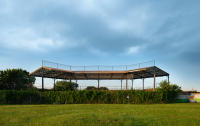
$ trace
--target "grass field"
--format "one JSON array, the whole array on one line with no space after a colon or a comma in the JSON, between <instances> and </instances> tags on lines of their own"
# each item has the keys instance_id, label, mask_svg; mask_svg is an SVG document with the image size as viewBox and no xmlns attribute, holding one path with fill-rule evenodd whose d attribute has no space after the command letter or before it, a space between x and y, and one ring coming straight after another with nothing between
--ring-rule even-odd
<instances>
[{"instance_id":1,"label":"grass field","mask_svg":"<svg viewBox=\"0 0 200 126\"><path fill-rule=\"evenodd\" d=\"M200 126L200 104L193 104L189 103L185 104L159 104L143 105L121 104L79 104L57 105L0 105L0 126L96 126L100 125L104 126L108 125L109 126L128 126L132 125L141 126L145 125L150 126L195 126Z\"/></svg>"}]
</instances>

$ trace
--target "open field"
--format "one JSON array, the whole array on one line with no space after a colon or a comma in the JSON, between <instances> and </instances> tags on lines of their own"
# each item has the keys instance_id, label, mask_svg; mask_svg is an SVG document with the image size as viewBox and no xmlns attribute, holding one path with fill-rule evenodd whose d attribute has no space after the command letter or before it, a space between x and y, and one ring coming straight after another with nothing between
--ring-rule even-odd
<instances>
[{"instance_id":1,"label":"open field","mask_svg":"<svg viewBox=\"0 0 200 126\"><path fill-rule=\"evenodd\" d=\"M121 104L79 104L57 105L0 105L0 126L71 126L69 125L76 126L86 126L88 125L93 126L104 125L113 126L123 126L121 125L128 126L133 125L140 126L144 125L151 126L176 126L174 125L183 126L199 126L200 122L200 104L195 104L189 103L185 104L157 104L143 105Z\"/></svg>"}]
</instances>

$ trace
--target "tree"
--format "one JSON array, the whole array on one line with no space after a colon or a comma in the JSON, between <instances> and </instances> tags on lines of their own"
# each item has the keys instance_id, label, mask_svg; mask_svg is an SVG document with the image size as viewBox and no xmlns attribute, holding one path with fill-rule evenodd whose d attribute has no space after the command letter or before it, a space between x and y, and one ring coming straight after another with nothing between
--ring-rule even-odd
<instances>
[{"instance_id":1,"label":"tree","mask_svg":"<svg viewBox=\"0 0 200 126\"><path fill-rule=\"evenodd\" d=\"M106 87L100 87L99 90L110 90Z\"/></svg>"},{"instance_id":2,"label":"tree","mask_svg":"<svg viewBox=\"0 0 200 126\"><path fill-rule=\"evenodd\" d=\"M55 85L55 90L60 91L73 90L77 90L78 86L78 84L73 82L69 83L71 82L63 81L57 81Z\"/></svg>"},{"instance_id":3,"label":"tree","mask_svg":"<svg viewBox=\"0 0 200 126\"><path fill-rule=\"evenodd\" d=\"M100 87L99 89L94 86L87 86L86 90L110 90L106 87Z\"/></svg>"},{"instance_id":4,"label":"tree","mask_svg":"<svg viewBox=\"0 0 200 126\"><path fill-rule=\"evenodd\" d=\"M177 99L176 98L181 91L182 91L181 88L180 86L179 88L179 86L175 84L172 84L168 83L165 79L165 81L160 82L159 87L158 86L157 91L163 92L163 101L168 102L173 102Z\"/></svg>"},{"instance_id":5,"label":"tree","mask_svg":"<svg viewBox=\"0 0 200 126\"><path fill-rule=\"evenodd\" d=\"M35 81L35 77L30 76L28 72L26 70L18 69L8 69L4 71L0 71L0 89L3 90L11 90L15 89L13 90L27 89L33 87L33 85Z\"/></svg>"},{"instance_id":6,"label":"tree","mask_svg":"<svg viewBox=\"0 0 200 126\"><path fill-rule=\"evenodd\" d=\"M94 86L87 86L86 90L96 90L98 89Z\"/></svg>"}]
</instances>

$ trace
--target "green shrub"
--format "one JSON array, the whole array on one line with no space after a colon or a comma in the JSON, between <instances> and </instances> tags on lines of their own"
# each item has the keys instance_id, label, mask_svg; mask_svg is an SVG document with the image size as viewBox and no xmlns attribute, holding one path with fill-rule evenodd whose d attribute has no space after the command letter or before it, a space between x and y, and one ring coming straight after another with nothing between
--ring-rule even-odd
<instances>
[{"instance_id":1,"label":"green shrub","mask_svg":"<svg viewBox=\"0 0 200 126\"><path fill-rule=\"evenodd\" d=\"M139 90L116 91L98 90L78 90L70 91L72 90L66 91L45 91L43 92L31 90L22 90L18 91L14 90L2 90L4 91L0 91L0 104L146 104L159 103L163 103L163 95L164 97L163 92L159 91L154 92Z\"/></svg>"},{"instance_id":2,"label":"green shrub","mask_svg":"<svg viewBox=\"0 0 200 126\"><path fill-rule=\"evenodd\" d=\"M179 86L175 84L171 84L169 83L165 80L166 81L163 81L160 83L158 89L157 87L157 92L158 92L162 93L163 97L162 95L162 101L166 103L173 102L175 102L178 95L181 91L181 87L179 87Z\"/></svg>"},{"instance_id":3,"label":"green shrub","mask_svg":"<svg viewBox=\"0 0 200 126\"><path fill-rule=\"evenodd\" d=\"M23 90L19 91L15 90L1 90L0 93L0 104L37 104L41 103L42 99L41 92L33 90Z\"/></svg>"},{"instance_id":4,"label":"green shrub","mask_svg":"<svg viewBox=\"0 0 200 126\"><path fill-rule=\"evenodd\" d=\"M96 90L99 89L94 86L87 86L85 90Z\"/></svg>"},{"instance_id":5,"label":"green shrub","mask_svg":"<svg viewBox=\"0 0 200 126\"><path fill-rule=\"evenodd\" d=\"M87 86L85 90L110 90L106 87L101 87L98 89L97 87L93 86Z\"/></svg>"},{"instance_id":6,"label":"green shrub","mask_svg":"<svg viewBox=\"0 0 200 126\"><path fill-rule=\"evenodd\" d=\"M55 85L55 90L58 91L64 91L73 90L77 90L78 86L78 84L73 82L61 81L57 81Z\"/></svg>"},{"instance_id":7,"label":"green shrub","mask_svg":"<svg viewBox=\"0 0 200 126\"><path fill-rule=\"evenodd\" d=\"M34 88L33 85L35 81L35 77L30 76L28 72L26 70L18 69L6 69L8 70L0 71L0 90L14 90L29 89Z\"/></svg>"}]
</instances>

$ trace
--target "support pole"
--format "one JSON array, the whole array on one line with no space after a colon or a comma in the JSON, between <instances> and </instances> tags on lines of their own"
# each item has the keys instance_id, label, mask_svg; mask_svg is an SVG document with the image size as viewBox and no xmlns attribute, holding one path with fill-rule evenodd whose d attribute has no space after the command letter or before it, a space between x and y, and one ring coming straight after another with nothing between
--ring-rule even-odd
<instances>
[{"instance_id":1,"label":"support pole","mask_svg":"<svg viewBox=\"0 0 200 126\"><path fill-rule=\"evenodd\" d=\"M144 78L142 79L143 81L143 91L144 89Z\"/></svg>"},{"instance_id":2,"label":"support pole","mask_svg":"<svg viewBox=\"0 0 200 126\"><path fill-rule=\"evenodd\" d=\"M121 91L122 89L122 78L121 80Z\"/></svg>"},{"instance_id":3,"label":"support pole","mask_svg":"<svg viewBox=\"0 0 200 126\"><path fill-rule=\"evenodd\" d=\"M55 85L56 79L54 77L54 92L55 90Z\"/></svg>"},{"instance_id":4,"label":"support pole","mask_svg":"<svg viewBox=\"0 0 200 126\"><path fill-rule=\"evenodd\" d=\"M44 91L44 70L42 69L42 91ZM44 61L42 59L42 67L43 69L44 63Z\"/></svg>"},{"instance_id":5,"label":"support pole","mask_svg":"<svg viewBox=\"0 0 200 126\"><path fill-rule=\"evenodd\" d=\"M72 84L72 80L73 76L74 75L70 74L70 79L69 77L70 81L69 79L70 83L71 84Z\"/></svg>"},{"instance_id":6,"label":"support pole","mask_svg":"<svg viewBox=\"0 0 200 126\"><path fill-rule=\"evenodd\" d=\"M132 80L132 91L133 89L133 78Z\"/></svg>"},{"instance_id":7,"label":"support pole","mask_svg":"<svg viewBox=\"0 0 200 126\"><path fill-rule=\"evenodd\" d=\"M132 91L133 89L133 84L134 78L134 74L132 74L132 80L131 78L132 82Z\"/></svg>"},{"instance_id":8,"label":"support pole","mask_svg":"<svg viewBox=\"0 0 200 126\"><path fill-rule=\"evenodd\" d=\"M156 75L154 73L154 78L153 87L154 92L155 91L156 79Z\"/></svg>"},{"instance_id":9,"label":"support pole","mask_svg":"<svg viewBox=\"0 0 200 126\"><path fill-rule=\"evenodd\" d=\"M169 82L169 75L167 76L168 78L168 84Z\"/></svg>"},{"instance_id":10,"label":"support pole","mask_svg":"<svg viewBox=\"0 0 200 126\"><path fill-rule=\"evenodd\" d=\"M100 82L98 78L98 80L98 90L99 88L99 84Z\"/></svg>"},{"instance_id":11,"label":"support pole","mask_svg":"<svg viewBox=\"0 0 200 126\"><path fill-rule=\"evenodd\" d=\"M99 76L100 76L99 73L98 72L98 75L98 90L100 87L100 83ZM99 72L99 65L98 67L98 71Z\"/></svg>"},{"instance_id":12,"label":"support pole","mask_svg":"<svg viewBox=\"0 0 200 126\"><path fill-rule=\"evenodd\" d=\"M75 83L78 84L78 88L79 86L77 78Z\"/></svg>"},{"instance_id":13,"label":"support pole","mask_svg":"<svg viewBox=\"0 0 200 126\"><path fill-rule=\"evenodd\" d=\"M126 91L128 88L128 79L126 77Z\"/></svg>"},{"instance_id":14,"label":"support pole","mask_svg":"<svg viewBox=\"0 0 200 126\"><path fill-rule=\"evenodd\" d=\"M44 91L44 77L42 75L42 91Z\"/></svg>"}]
</instances>

